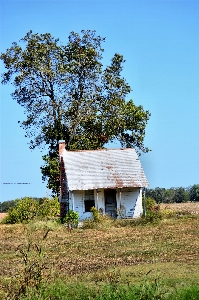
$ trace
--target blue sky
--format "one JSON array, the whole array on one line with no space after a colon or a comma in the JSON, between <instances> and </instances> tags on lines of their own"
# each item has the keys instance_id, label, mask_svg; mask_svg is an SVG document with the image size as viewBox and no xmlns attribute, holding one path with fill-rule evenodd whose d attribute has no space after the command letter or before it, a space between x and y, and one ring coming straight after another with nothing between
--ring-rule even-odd
<instances>
[{"instance_id":1,"label":"blue sky","mask_svg":"<svg viewBox=\"0 0 199 300\"><path fill-rule=\"evenodd\" d=\"M0 0L1 19L0 34L1 53L7 50L14 41L18 42L30 29L35 33L44 33L49 32L66 44L68 36L71 31L79 32L83 29L97 30L97 34L106 38L103 64L108 65L115 52L122 54L126 61L124 68L123 75L133 90L129 97L133 99L136 105L141 105L152 114L146 130L145 146L149 147L152 151L141 156L141 161L151 188L160 187L186 187L199 183L199 140L198 136L199 126L199 1L183 0L174 1L170 0L163 1L139 0L46 0ZM41 178L40 167L43 163L40 150L30 150L28 144L29 140L24 137L25 133L18 125L18 120L23 120L23 109L9 96L13 90L12 85L1 86L0 97L0 111L1 115L0 132L1 149L0 156L1 167L0 172L0 202L25 196L42 197L50 194ZM27 185L18 185L19 182L31 183ZM1 63L1 74L4 70L2 62Z\"/></svg>"}]
</instances>

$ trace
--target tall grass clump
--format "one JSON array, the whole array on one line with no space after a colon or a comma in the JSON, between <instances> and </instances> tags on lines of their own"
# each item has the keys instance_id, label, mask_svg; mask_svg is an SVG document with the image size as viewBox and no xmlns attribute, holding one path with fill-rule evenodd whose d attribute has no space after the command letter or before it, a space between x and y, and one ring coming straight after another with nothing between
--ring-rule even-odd
<instances>
[{"instance_id":1,"label":"tall grass clump","mask_svg":"<svg viewBox=\"0 0 199 300\"><path fill-rule=\"evenodd\" d=\"M96 229L101 230L109 228L114 225L114 219L110 216L105 214L104 216L101 211L94 207L92 207L90 211L91 211L92 215L91 218L88 219L83 221L83 224L82 228L85 229Z\"/></svg>"}]
</instances>

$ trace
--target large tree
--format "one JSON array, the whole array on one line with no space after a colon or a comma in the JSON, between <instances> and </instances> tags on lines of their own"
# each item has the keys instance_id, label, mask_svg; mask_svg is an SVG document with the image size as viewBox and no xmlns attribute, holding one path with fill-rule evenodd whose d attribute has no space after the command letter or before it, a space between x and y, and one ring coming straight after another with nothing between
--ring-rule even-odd
<instances>
[{"instance_id":1,"label":"large tree","mask_svg":"<svg viewBox=\"0 0 199 300\"><path fill-rule=\"evenodd\" d=\"M7 70L2 75L2 83L5 84L11 81L15 88L12 96L24 109L26 119L19 122L21 127L26 130L26 137L30 138L30 149L48 146L48 153L43 157L45 164L41 168L43 179L48 179L48 187L57 193L59 185L57 152L59 139L65 139L68 150L77 149L102 149L107 142L119 141L122 147L135 147L138 151L147 152L148 148L144 147L145 128L150 116L149 111L145 111L142 106L136 106L132 100L126 101L127 95L131 92L131 88L121 74L124 61L123 56L117 53L113 57L109 66L103 66L102 61L103 50L102 45L105 39L97 35L95 31L87 30L79 33L71 32L68 38L68 44L64 45L48 33L44 34L34 34L30 31L21 39L19 44L15 43L0 56Z\"/></svg>"}]
</instances>

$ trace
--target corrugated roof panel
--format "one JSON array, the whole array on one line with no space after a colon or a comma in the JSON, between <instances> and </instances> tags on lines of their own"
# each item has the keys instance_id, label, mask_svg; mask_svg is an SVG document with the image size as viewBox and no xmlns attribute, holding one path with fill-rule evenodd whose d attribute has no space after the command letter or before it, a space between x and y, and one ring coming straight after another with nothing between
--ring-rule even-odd
<instances>
[{"instance_id":1,"label":"corrugated roof panel","mask_svg":"<svg viewBox=\"0 0 199 300\"><path fill-rule=\"evenodd\" d=\"M63 156L68 184L70 190L84 190L100 188L111 188L134 187L143 187L148 186L148 183L135 149L111 149L87 151L64 151Z\"/></svg>"}]
</instances>

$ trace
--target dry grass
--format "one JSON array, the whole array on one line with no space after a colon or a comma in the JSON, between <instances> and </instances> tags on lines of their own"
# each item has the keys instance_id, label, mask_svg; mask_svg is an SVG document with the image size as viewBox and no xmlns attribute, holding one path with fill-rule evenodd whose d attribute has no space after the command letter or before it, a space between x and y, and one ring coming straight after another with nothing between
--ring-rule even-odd
<instances>
[{"instance_id":1,"label":"dry grass","mask_svg":"<svg viewBox=\"0 0 199 300\"><path fill-rule=\"evenodd\" d=\"M169 276L176 278L178 272L182 277L186 275L184 269L192 270L190 276L199 278L199 218L184 218L165 220L158 226L134 227L117 228L113 227L105 230L88 230L76 229L71 232L63 226L50 232L48 238L43 246L44 253L46 254L46 273L50 274L56 277L61 276L69 276L73 275L100 279L109 269L118 268L123 271L128 269L130 273L134 272L133 279L140 278L139 272L143 271L143 275L151 268L165 271L165 269L173 270ZM16 250L19 245L24 243L27 238L26 225L0 225L0 257L1 261L0 268L0 279L14 277L19 271L22 266L20 257L16 255ZM39 244L43 233L42 229L32 232L29 236L34 242Z\"/></svg>"},{"instance_id":2,"label":"dry grass","mask_svg":"<svg viewBox=\"0 0 199 300\"><path fill-rule=\"evenodd\" d=\"M199 202L187 202L185 203L178 203L164 204L160 204L161 209L171 209L175 211L186 211L192 213L199 214Z\"/></svg>"},{"instance_id":3,"label":"dry grass","mask_svg":"<svg viewBox=\"0 0 199 300\"><path fill-rule=\"evenodd\" d=\"M1 221L7 214L8 213L0 213L0 223Z\"/></svg>"},{"instance_id":4,"label":"dry grass","mask_svg":"<svg viewBox=\"0 0 199 300\"><path fill-rule=\"evenodd\" d=\"M112 224L109 229L104 225L104 230L88 229L75 229L70 231L64 226L52 227L47 239L42 246L45 256L45 275L51 279L61 277L71 281L76 280L91 282L106 281L113 273L120 277L123 282L139 282L151 269L154 276L160 275L168 284L179 283L199 283L199 217L197 214L199 207L198 203L187 203L183 204L177 204L161 205L161 209L168 208L174 210L183 211L196 212L196 216L188 215L184 215L173 218L165 219L158 225L115 227ZM6 225L0 224L0 290L3 289L4 283L11 280L18 274L20 274L22 267L22 259L17 253L17 247L22 244L26 243L28 239L39 245L41 242L44 229L38 223L35 230L32 225Z\"/></svg>"}]
</instances>

